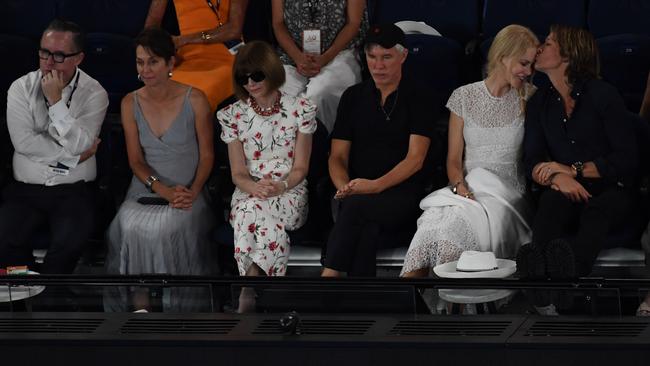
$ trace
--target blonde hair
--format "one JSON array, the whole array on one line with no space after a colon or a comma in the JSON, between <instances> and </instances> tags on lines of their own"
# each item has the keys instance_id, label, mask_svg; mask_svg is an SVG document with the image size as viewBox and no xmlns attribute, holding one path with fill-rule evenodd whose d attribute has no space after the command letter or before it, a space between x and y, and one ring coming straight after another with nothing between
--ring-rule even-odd
<instances>
[{"instance_id":1,"label":"blonde hair","mask_svg":"<svg viewBox=\"0 0 650 366\"><path fill-rule=\"evenodd\" d=\"M501 61L505 58L512 57L518 57L524 54L530 48L536 48L540 45L537 36L528 28L517 24L513 24L505 27L498 32L494 39L488 52L487 63L487 73L486 77L495 72L502 65ZM525 103L529 96L531 89L526 82L518 91L520 97L522 101L522 114L525 108Z\"/></svg>"}]
</instances>

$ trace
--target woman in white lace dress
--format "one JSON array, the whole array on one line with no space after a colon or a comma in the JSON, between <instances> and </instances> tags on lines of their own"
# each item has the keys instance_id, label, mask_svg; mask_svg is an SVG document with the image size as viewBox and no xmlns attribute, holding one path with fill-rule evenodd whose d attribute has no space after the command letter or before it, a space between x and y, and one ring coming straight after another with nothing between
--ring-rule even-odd
<instances>
[{"instance_id":1,"label":"woman in white lace dress","mask_svg":"<svg viewBox=\"0 0 650 366\"><path fill-rule=\"evenodd\" d=\"M528 216L524 197L525 185L521 157L525 101L532 94L533 88L526 80L531 74L539 39L528 29L517 25L509 25L496 35L488 54L487 76L485 80L462 86L453 92L446 106L450 112L448 140L447 173L451 186L435 191L421 201L420 206L425 211L418 220L418 229L413 238L407 253L402 271L403 277L426 277L434 266L457 259L464 250L493 251L498 258L513 257L521 244L530 240L530 229L527 222Z\"/></svg>"}]
</instances>

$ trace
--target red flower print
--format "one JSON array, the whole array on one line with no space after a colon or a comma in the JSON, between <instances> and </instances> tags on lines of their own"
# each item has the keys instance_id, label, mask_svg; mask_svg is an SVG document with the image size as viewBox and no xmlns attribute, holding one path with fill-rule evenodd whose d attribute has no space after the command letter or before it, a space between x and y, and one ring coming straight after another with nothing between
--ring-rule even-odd
<instances>
[{"instance_id":1,"label":"red flower print","mask_svg":"<svg viewBox=\"0 0 650 366\"><path fill-rule=\"evenodd\" d=\"M278 248L278 245L276 241L272 241L274 242L269 243L269 250L274 251Z\"/></svg>"},{"instance_id":2,"label":"red flower print","mask_svg":"<svg viewBox=\"0 0 650 366\"><path fill-rule=\"evenodd\" d=\"M237 112L235 115L235 117L237 120L241 118L241 113Z\"/></svg>"},{"instance_id":3,"label":"red flower print","mask_svg":"<svg viewBox=\"0 0 650 366\"><path fill-rule=\"evenodd\" d=\"M283 131L287 130L286 129L286 126L282 126L280 130Z\"/></svg>"},{"instance_id":4,"label":"red flower print","mask_svg":"<svg viewBox=\"0 0 650 366\"><path fill-rule=\"evenodd\" d=\"M252 223L248 226L248 230L250 233L254 233L256 228L255 224L253 223Z\"/></svg>"},{"instance_id":5,"label":"red flower print","mask_svg":"<svg viewBox=\"0 0 650 366\"><path fill-rule=\"evenodd\" d=\"M270 267L272 268L269 268L268 274L269 276L273 276L274 275L276 271L274 267Z\"/></svg>"},{"instance_id":6,"label":"red flower print","mask_svg":"<svg viewBox=\"0 0 650 366\"><path fill-rule=\"evenodd\" d=\"M259 159L261 155L261 152L258 150L256 150L253 155L254 157L254 159Z\"/></svg>"},{"instance_id":7,"label":"red flower print","mask_svg":"<svg viewBox=\"0 0 650 366\"><path fill-rule=\"evenodd\" d=\"M238 127L236 123L233 123L229 126L232 128L236 130L238 129Z\"/></svg>"},{"instance_id":8,"label":"red flower print","mask_svg":"<svg viewBox=\"0 0 650 366\"><path fill-rule=\"evenodd\" d=\"M304 121L303 123L302 121L302 126L306 126L310 124L310 121Z\"/></svg>"},{"instance_id":9,"label":"red flower print","mask_svg":"<svg viewBox=\"0 0 650 366\"><path fill-rule=\"evenodd\" d=\"M252 248L251 247L247 247L246 251L250 253L252 250Z\"/></svg>"},{"instance_id":10,"label":"red flower print","mask_svg":"<svg viewBox=\"0 0 650 366\"><path fill-rule=\"evenodd\" d=\"M241 248L237 247L235 249L235 254L239 254L241 250L239 249Z\"/></svg>"},{"instance_id":11,"label":"red flower print","mask_svg":"<svg viewBox=\"0 0 650 366\"><path fill-rule=\"evenodd\" d=\"M263 170L265 168L265 164L263 163L262 162L259 166L259 170Z\"/></svg>"},{"instance_id":12,"label":"red flower print","mask_svg":"<svg viewBox=\"0 0 650 366\"><path fill-rule=\"evenodd\" d=\"M257 209L261 210L263 208L258 204L255 205Z\"/></svg>"},{"instance_id":13,"label":"red flower print","mask_svg":"<svg viewBox=\"0 0 650 366\"><path fill-rule=\"evenodd\" d=\"M299 115L297 110L294 110L293 115L294 117L298 117Z\"/></svg>"},{"instance_id":14,"label":"red flower print","mask_svg":"<svg viewBox=\"0 0 650 366\"><path fill-rule=\"evenodd\" d=\"M291 158L293 157L293 151L289 151L288 153L288 157Z\"/></svg>"},{"instance_id":15,"label":"red flower print","mask_svg":"<svg viewBox=\"0 0 650 366\"><path fill-rule=\"evenodd\" d=\"M280 177L283 175L281 173L277 172L273 174L275 176Z\"/></svg>"},{"instance_id":16,"label":"red flower print","mask_svg":"<svg viewBox=\"0 0 650 366\"><path fill-rule=\"evenodd\" d=\"M303 106L306 104L305 100L303 99L300 100L300 105Z\"/></svg>"},{"instance_id":17,"label":"red flower print","mask_svg":"<svg viewBox=\"0 0 650 366\"><path fill-rule=\"evenodd\" d=\"M257 132L255 135L256 140L257 139L261 139L262 135L261 132Z\"/></svg>"},{"instance_id":18,"label":"red flower print","mask_svg":"<svg viewBox=\"0 0 650 366\"><path fill-rule=\"evenodd\" d=\"M265 236L266 234L266 232L264 231L262 231L260 232L261 236Z\"/></svg>"}]
</instances>

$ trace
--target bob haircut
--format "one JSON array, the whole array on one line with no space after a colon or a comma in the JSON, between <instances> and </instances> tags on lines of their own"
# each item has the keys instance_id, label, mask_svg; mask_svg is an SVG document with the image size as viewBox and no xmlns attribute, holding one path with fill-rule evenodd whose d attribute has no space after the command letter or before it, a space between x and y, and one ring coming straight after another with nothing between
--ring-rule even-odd
<instances>
[{"instance_id":1,"label":"bob haircut","mask_svg":"<svg viewBox=\"0 0 650 366\"><path fill-rule=\"evenodd\" d=\"M488 52L487 74L489 75L494 72L504 58L511 57L518 57L522 55L530 48L537 48L539 45L539 41L535 34L529 29L520 25L513 24L505 27L497 33Z\"/></svg>"},{"instance_id":2,"label":"bob haircut","mask_svg":"<svg viewBox=\"0 0 650 366\"><path fill-rule=\"evenodd\" d=\"M162 58L168 63L175 54L175 47L171 35L166 31L162 29L154 27L155 28L148 28L139 33L135 40L135 47L141 46L152 54Z\"/></svg>"},{"instance_id":3,"label":"bob haircut","mask_svg":"<svg viewBox=\"0 0 650 366\"><path fill-rule=\"evenodd\" d=\"M592 34L585 29L563 25L555 24L551 26L550 31L558 45L560 56L568 61L568 66L566 70L566 76L570 85L574 85L577 81L584 81L592 79L598 79L600 74L600 65L599 54L596 42Z\"/></svg>"},{"instance_id":4,"label":"bob haircut","mask_svg":"<svg viewBox=\"0 0 650 366\"><path fill-rule=\"evenodd\" d=\"M283 65L274 49L268 43L261 41L252 41L243 46L238 52L235 58L232 75L233 88L236 96L241 100L248 100L249 94L244 87L236 82L237 76L247 75L257 71L260 71L264 73L269 91L277 90L284 84L286 76Z\"/></svg>"}]
</instances>

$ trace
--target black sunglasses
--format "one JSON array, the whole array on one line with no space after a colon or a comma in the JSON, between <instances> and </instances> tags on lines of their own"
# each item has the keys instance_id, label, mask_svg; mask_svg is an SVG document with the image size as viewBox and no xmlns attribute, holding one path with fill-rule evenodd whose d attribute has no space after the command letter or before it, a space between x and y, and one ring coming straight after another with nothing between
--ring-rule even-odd
<instances>
[{"instance_id":1,"label":"black sunglasses","mask_svg":"<svg viewBox=\"0 0 650 366\"><path fill-rule=\"evenodd\" d=\"M257 71L247 74L241 74L235 75L235 79L238 85L244 86L248 83L249 77L252 81L257 82L261 82L265 80L266 76L263 71Z\"/></svg>"},{"instance_id":2,"label":"black sunglasses","mask_svg":"<svg viewBox=\"0 0 650 366\"><path fill-rule=\"evenodd\" d=\"M50 56L52 56L54 60L55 63L62 63L66 60L65 59L79 54L83 51L73 52L75 53L66 54L62 52L51 52L50 50L43 48L39 48L38 52L39 58L44 60L48 60Z\"/></svg>"}]
</instances>

